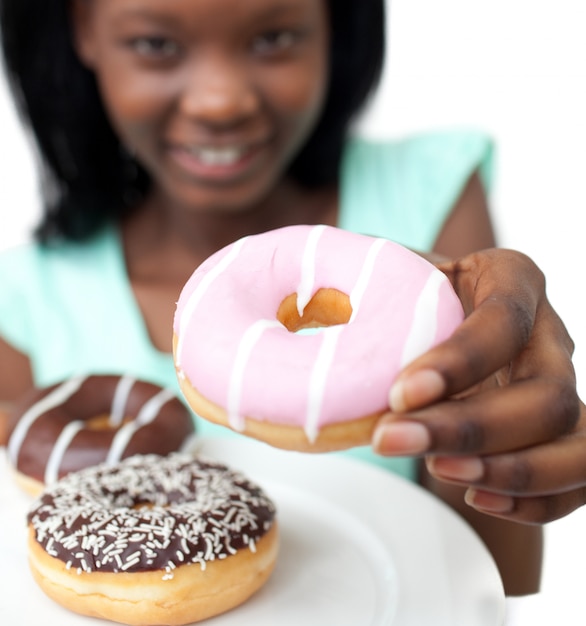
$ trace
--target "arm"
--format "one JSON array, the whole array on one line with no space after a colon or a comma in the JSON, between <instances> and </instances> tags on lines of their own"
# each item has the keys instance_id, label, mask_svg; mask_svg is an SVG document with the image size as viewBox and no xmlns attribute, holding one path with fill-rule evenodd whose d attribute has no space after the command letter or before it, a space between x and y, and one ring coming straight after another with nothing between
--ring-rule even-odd
<instances>
[{"instance_id":1,"label":"arm","mask_svg":"<svg viewBox=\"0 0 586 626\"><path fill-rule=\"evenodd\" d=\"M0 337L0 446L5 445L7 437L7 420L11 405L15 400L33 385L33 380L31 368L28 358L24 355L17 351Z\"/></svg>"},{"instance_id":2,"label":"arm","mask_svg":"<svg viewBox=\"0 0 586 626\"><path fill-rule=\"evenodd\" d=\"M487 201L482 183L478 174L474 173L463 190L461 196L448 217L434 245L433 252L437 254L451 259L458 258L475 251L494 247L496 244Z\"/></svg>"}]
</instances>

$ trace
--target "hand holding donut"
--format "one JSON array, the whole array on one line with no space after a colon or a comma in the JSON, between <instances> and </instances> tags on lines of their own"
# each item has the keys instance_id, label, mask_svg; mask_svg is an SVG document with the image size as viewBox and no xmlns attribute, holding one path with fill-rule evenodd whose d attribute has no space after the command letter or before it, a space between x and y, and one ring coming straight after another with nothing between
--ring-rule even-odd
<instances>
[{"instance_id":1,"label":"hand holding donut","mask_svg":"<svg viewBox=\"0 0 586 626\"><path fill-rule=\"evenodd\" d=\"M544 277L538 267L523 254L507 250L488 250L438 265L448 276L463 303L468 317L449 339L415 360L404 369L391 389L390 404L392 411L379 421L373 439L374 449L384 455L425 454L429 470L435 478L469 487L465 500L476 509L500 517L527 523L543 523L563 516L585 503L586 467L584 451L586 444L586 409L578 397L572 360L573 344L565 327L546 297Z\"/></svg>"}]
</instances>

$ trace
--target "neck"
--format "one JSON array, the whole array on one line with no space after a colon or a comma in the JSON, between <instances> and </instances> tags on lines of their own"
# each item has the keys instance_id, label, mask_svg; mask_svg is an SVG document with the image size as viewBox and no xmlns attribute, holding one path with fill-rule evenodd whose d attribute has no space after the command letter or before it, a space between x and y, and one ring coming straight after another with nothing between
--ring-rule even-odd
<instances>
[{"instance_id":1,"label":"neck","mask_svg":"<svg viewBox=\"0 0 586 626\"><path fill-rule=\"evenodd\" d=\"M122 228L126 260L130 275L143 272L164 274L169 279L184 281L199 264L214 252L241 237L293 224L311 224L322 223L335 226L337 214L337 194L334 188L308 191L288 182L252 209L229 213L221 213L191 210L175 206L161 192L154 192L134 214L123 223Z\"/></svg>"}]
</instances>

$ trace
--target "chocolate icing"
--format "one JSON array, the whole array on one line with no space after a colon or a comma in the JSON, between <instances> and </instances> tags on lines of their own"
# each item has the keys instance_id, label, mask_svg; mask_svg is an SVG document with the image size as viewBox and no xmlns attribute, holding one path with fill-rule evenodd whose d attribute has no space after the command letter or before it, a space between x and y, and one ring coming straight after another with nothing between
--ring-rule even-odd
<instances>
[{"instance_id":1,"label":"chocolate icing","mask_svg":"<svg viewBox=\"0 0 586 626\"><path fill-rule=\"evenodd\" d=\"M12 414L10 423L9 458L19 472L42 483L46 482L47 465L60 436L73 421L85 424L68 444L59 460L56 477L60 478L67 474L105 461L112 448L115 436L120 431L120 424L107 426L113 410L113 400L124 377L109 375L92 375L80 378L80 385L70 394L64 393L62 400L45 410L38 409L39 414L29 426L20 445L14 446L13 435L21 420L42 405L52 393L57 393L75 379L70 379L61 383L33 391L25 397ZM194 421L190 410L176 397L169 393L157 409L153 419L145 423L132 434L115 460L139 454L153 453L162 455L177 451L194 432ZM136 419L145 405L164 389L148 382L125 377L129 390L122 408L126 422ZM104 428L90 427L93 419L100 416L104 417Z\"/></svg>"},{"instance_id":2,"label":"chocolate icing","mask_svg":"<svg viewBox=\"0 0 586 626\"><path fill-rule=\"evenodd\" d=\"M151 455L129 457L112 468L103 465L72 473L44 491L26 517L34 530L36 539L46 552L80 573L96 571L111 572L135 572L164 570L163 578L171 578L175 568L187 563L198 563L203 570L208 561L225 558L245 547L254 551L256 541L270 529L275 517L275 506L258 485L251 482L242 474L214 461L195 459L185 454L173 454L166 457Z\"/></svg>"}]
</instances>

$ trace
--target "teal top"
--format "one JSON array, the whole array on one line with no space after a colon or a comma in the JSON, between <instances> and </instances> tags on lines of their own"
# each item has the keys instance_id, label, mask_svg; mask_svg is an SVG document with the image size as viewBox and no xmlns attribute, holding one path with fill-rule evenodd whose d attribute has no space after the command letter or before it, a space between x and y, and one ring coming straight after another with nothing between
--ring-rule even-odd
<instances>
[{"instance_id":1,"label":"teal top","mask_svg":"<svg viewBox=\"0 0 586 626\"><path fill-rule=\"evenodd\" d=\"M36 386L46 386L76 374L103 373L128 374L180 392L171 355L159 351L152 345L145 324L129 283L119 234L115 226L108 226L89 242L81 244L70 243L48 248L32 243L12 248L0 254L0 335L30 359ZM349 143L343 159L339 226L344 229L390 238L419 251L430 250L443 224L471 174L479 170L488 187L492 158L492 145L489 139L477 133L447 132L418 136L402 141L378 143L356 139ZM414 462L410 459L388 459L374 455L369 447L348 452L409 477L414 478ZM204 436L229 435L231 431L197 418L197 431Z\"/></svg>"}]
</instances>

